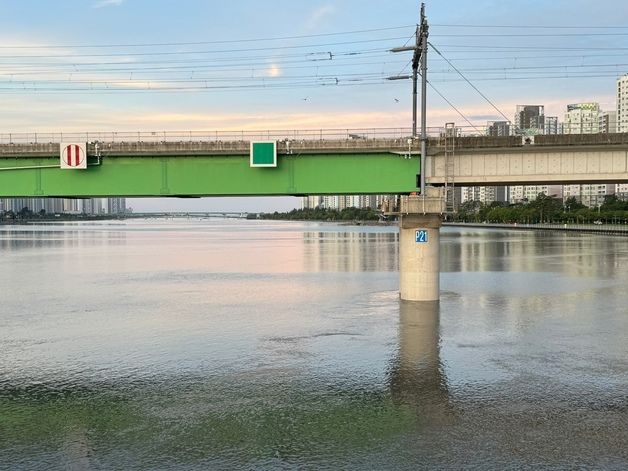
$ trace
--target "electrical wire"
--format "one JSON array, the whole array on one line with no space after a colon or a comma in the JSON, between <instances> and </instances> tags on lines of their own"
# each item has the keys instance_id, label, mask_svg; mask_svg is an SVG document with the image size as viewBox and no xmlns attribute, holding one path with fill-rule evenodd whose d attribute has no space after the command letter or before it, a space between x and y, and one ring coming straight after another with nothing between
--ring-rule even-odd
<instances>
[{"instance_id":1,"label":"electrical wire","mask_svg":"<svg viewBox=\"0 0 628 471\"><path fill-rule=\"evenodd\" d=\"M497 71L499 72L517 70L545 70L550 69L573 68L583 68L620 67L627 67L628 63L617 63L613 64L586 64L576 65L572 64L560 65L528 66L497 67L483 68L475 68L459 69L465 72L488 71Z\"/></svg>"},{"instance_id":2,"label":"electrical wire","mask_svg":"<svg viewBox=\"0 0 628 471\"><path fill-rule=\"evenodd\" d=\"M402 37L393 37L387 38L367 39L356 41L346 41L330 43L295 45L290 45L237 49L208 50L196 51L174 51L140 52L110 53L84 54L26 55L0 55L0 59L35 58L71 58L94 57L127 57L181 55L204 54L221 54L243 52L263 51L284 50L308 48L316 48L332 46L371 43L406 39L406 35Z\"/></svg>"},{"instance_id":3,"label":"electrical wire","mask_svg":"<svg viewBox=\"0 0 628 471\"><path fill-rule=\"evenodd\" d=\"M607 77L617 78L617 73L608 73L604 74L589 74L591 75L574 74L554 75L526 77L473 77L473 81L507 81L514 80L512 81L525 80L539 80L562 79L570 79L579 78L583 79L592 78L609 78ZM450 82L462 82L467 80L461 79L440 79L434 81L439 83Z\"/></svg>"},{"instance_id":4,"label":"electrical wire","mask_svg":"<svg viewBox=\"0 0 628 471\"><path fill-rule=\"evenodd\" d=\"M482 49L486 51L494 50L492 52L497 52L505 50L519 50L523 51L534 50L554 50L558 51L562 50L571 51L577 51L610 50L628 50L628 47L593 47L589 46L583 47L564 47L542 46L510 46L488 45L474 45L466 44L462 45L442 44L438 47L447 52L453 52L450 50L444 49L449 47L454 48L460 48L464 51L458 51L462 52L471 48L474 49Z\"/></svg>"},{"instance_id":5,"label":"electrical wire","mask_svg":"<svg viewBox=\"0 0 628 471\"><path fill-rule=\"evenodd\" d=\"M323 33L303 35L272 37L253 38L226 40L187 42L155 43L139 43L117 44L98 44L84 45L76 44L54 45L22 45L16 46L0 45L0 49L44 49L67 48L107 48L130 47L174 47L200 45L225 44L231 44L253 42L272 41L302 39L345 35L369 33L414 28L415 24L402 26L347 31L341 32Z\"/></svg>"},{"instance_id":6,"label":"electrical wire","mask_svg":"<svg viewBox=\"0 0 628 471\"><path fill-rule=\"evenodd\" d=\"M371 80L357 80L341 82L341 81L330 83L299 82L276 85L265 84L247 85L229 85L194 87L186 87L178 86L174 87L150 88L112 88L102 87L90 88L86 87L80 88L46 88L30 87L17 89L0 87L0 94L13 94L17 92L21 93L26 90L30 93L47 94L85 94L98 93L102 94L121 93L127 92L131 93L140 92L161 93L184 92L216 92L235 91L240 92L247 91L291 89L317 88L324 87L330 88L341 87L366 86L380 85L388 81L380 79L373 79Z\"/></svg>"},{"instance_id":7,"label":"electrical wire","mask_svg":"<svg viewBox=\"0 0 628 471\"><path fill-rule=\"evenodd\" d=\"M508 121L509 120L504 113L469 80L465 76L462 72L458 69L446 58L441 54L441 52L430 43L428 41L428 45L444 59L448 62L469 85L477 92L502 116Z\"/></svg>"},{"instance_id":8,"label":"electrical wire","mask_svg":"<svg viewBox=\"0 0 628 471\"><path fill-rule=\"evenodd\" d=\"M470 57L467 55L468 51L465 51L465 57L459 57L451 58L449 59L456 62L461 61L479 61L512 60L516 61L530 59L536 60L541 59L550 59L554 58L569 59L585 59L590 58L613 57L624 57L628 56L628 53L610 54L597 54L593 55L583 54L567 55L563 54L557 55L558 54L550 55L528 55L526 56L522 55L500 56L474 56ZM445 60L436 58L436 60Z\"/></svg>"},{"instance_id":9,"label":"electrical wire","mask_svg":"<svg viewBox=\"0 0 628 471\"><path fill-rule=\"evenodd\" d=\"M461 116L470 126L471 127L478 132L480 132L466 116L450 101L435 87L432 85L431 81L427 80L428 85L442 98L445 102Z\"/></svg>"},{"instance_id":10,"label":"electrical wire","mask_svg":"<svg viewBox=\"0 0 628 471\"><path fill-rule=\"evenodd\" d=\"M129 62L128 60L86 62L44 62L40 61L30 62L4 62L0 61L0 65L36 66L45 65L50 65L62 67L92 66L105 65L131 65L175 63L220 62L240 62L245 61L248 63L252 60L258 60L277 61L286 58L300 58L304 61L311 62L316 62L347 59L360 55L382 54L389 55L389 49L375 48L371 49L365 49L342 51L301 52L297 53L264 55L234 56L203 58L196 59L192 58L172 60L163 59L157 60L146 60ZM28 58L33 56L23 56Z\"/></svg>"},{"instance_id":11,"label":"electrical wire","mask_svg":"<svg viewBox=\"0 0 628 471\"><path fill-rule=\"evenodd\" d=\"M628 26L597 26L591 25L581 26L567 25L569 26L561 25L506 25L484 24L431 24L430 27L444 27L467 28L506 28L529 29L575 29L579 30L588 29L628 29Z\"/></svg>"},{"instance_id":12,"label":"electrical wire","mask_svg":"<svg viewBox=\"0 0 628 471\"><path fill-rule=\"evenodd\" d=\"M579 33L552 33L544 34L534 33L533 36L535 37L579 37L614 36L612 37L621 36L628 36L628 33L589 33L581 32ZM430 34L434 37L469 37L524 37L528 38L531 37L531 33L519 34L507 34L499 33L493 34L488 33L484 34Z\"/></svg>"}]
</instances>

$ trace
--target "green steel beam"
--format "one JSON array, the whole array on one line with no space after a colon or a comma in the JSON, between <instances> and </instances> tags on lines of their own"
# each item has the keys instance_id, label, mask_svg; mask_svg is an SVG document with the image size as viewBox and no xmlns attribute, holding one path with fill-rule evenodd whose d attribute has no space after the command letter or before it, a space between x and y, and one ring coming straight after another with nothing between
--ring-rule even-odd
<instances>
[{"instance_id":1,"label":"green steel beam","mask_svg":"<svg viewBox=\"0 0 628 471\"><path fill-rule=\"evenodd\" d=\"M357 151L353 153L319 153L278 156L278 166L274 168L250 168L248 155L151 155L104 157L100 163L95 157L89 157L89 167L85 170L60 170L58 156L33 157L23 156L0 158L0 197L103 197L116 196L139 197L187 197L220 196L359 194L402 194L417 191L416 186L419 156L415 154L411 157L389 152L372 153Z\"/></svg>"}]
</instances>

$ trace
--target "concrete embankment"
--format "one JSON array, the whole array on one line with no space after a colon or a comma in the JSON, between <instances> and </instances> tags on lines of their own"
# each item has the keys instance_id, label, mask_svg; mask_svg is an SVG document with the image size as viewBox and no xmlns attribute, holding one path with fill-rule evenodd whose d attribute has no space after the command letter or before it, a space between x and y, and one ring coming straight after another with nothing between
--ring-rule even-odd
<instances>
[{"instance_id":1,"label":"concrete embankment","mask_svg":"<svg viewBox=\"0 0 628 471\"><path fill-rule=\"evenodd\" d=\"M473 223L450 223L444 223L444 226L472 228L495 229L518 230L555 231L590 233L595 233L609 235L619 235L628 236L628 224L558 224L521 224Z\"/></svg>"}]
</instances>

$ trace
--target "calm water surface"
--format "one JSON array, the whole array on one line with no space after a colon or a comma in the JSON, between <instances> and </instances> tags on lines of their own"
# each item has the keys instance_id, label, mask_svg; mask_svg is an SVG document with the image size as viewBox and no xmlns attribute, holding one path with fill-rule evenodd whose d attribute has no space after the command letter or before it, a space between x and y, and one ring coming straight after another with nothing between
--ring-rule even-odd
<instances>
[{"instance_id":1,"label":"calm water surface","mask_svg":"<svg viewBox=\"0 0 628 471\"><path fill-rule=\"evenodd\" d=\"M442 300L439 306L399 302L396 228L353 227L327 224L213 220L163 220L0 227L0 469L464 469L628 469L628 239L588 235L445 228L442 239Z\"/></svg>"}]
</instances>

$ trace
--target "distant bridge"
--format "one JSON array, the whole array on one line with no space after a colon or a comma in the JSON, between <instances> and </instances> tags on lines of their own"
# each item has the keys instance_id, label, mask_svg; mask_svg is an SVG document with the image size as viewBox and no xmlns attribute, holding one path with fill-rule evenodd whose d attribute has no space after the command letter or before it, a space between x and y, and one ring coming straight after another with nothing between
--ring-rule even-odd
<instances>
[{"instance_id":1,"label":"distant bridge","mask_svg":"<svg viewBox=\"0 0 628 471\"><path fill-rule=\"evenodd\" d=\"M216 218L241 219L256 218L258 213L238 212L233 212L227 211L219 212L213 211L215 212L160 212L138 213L132 213L131 216L135 218Z\"/></svg>"}]
</instances>

